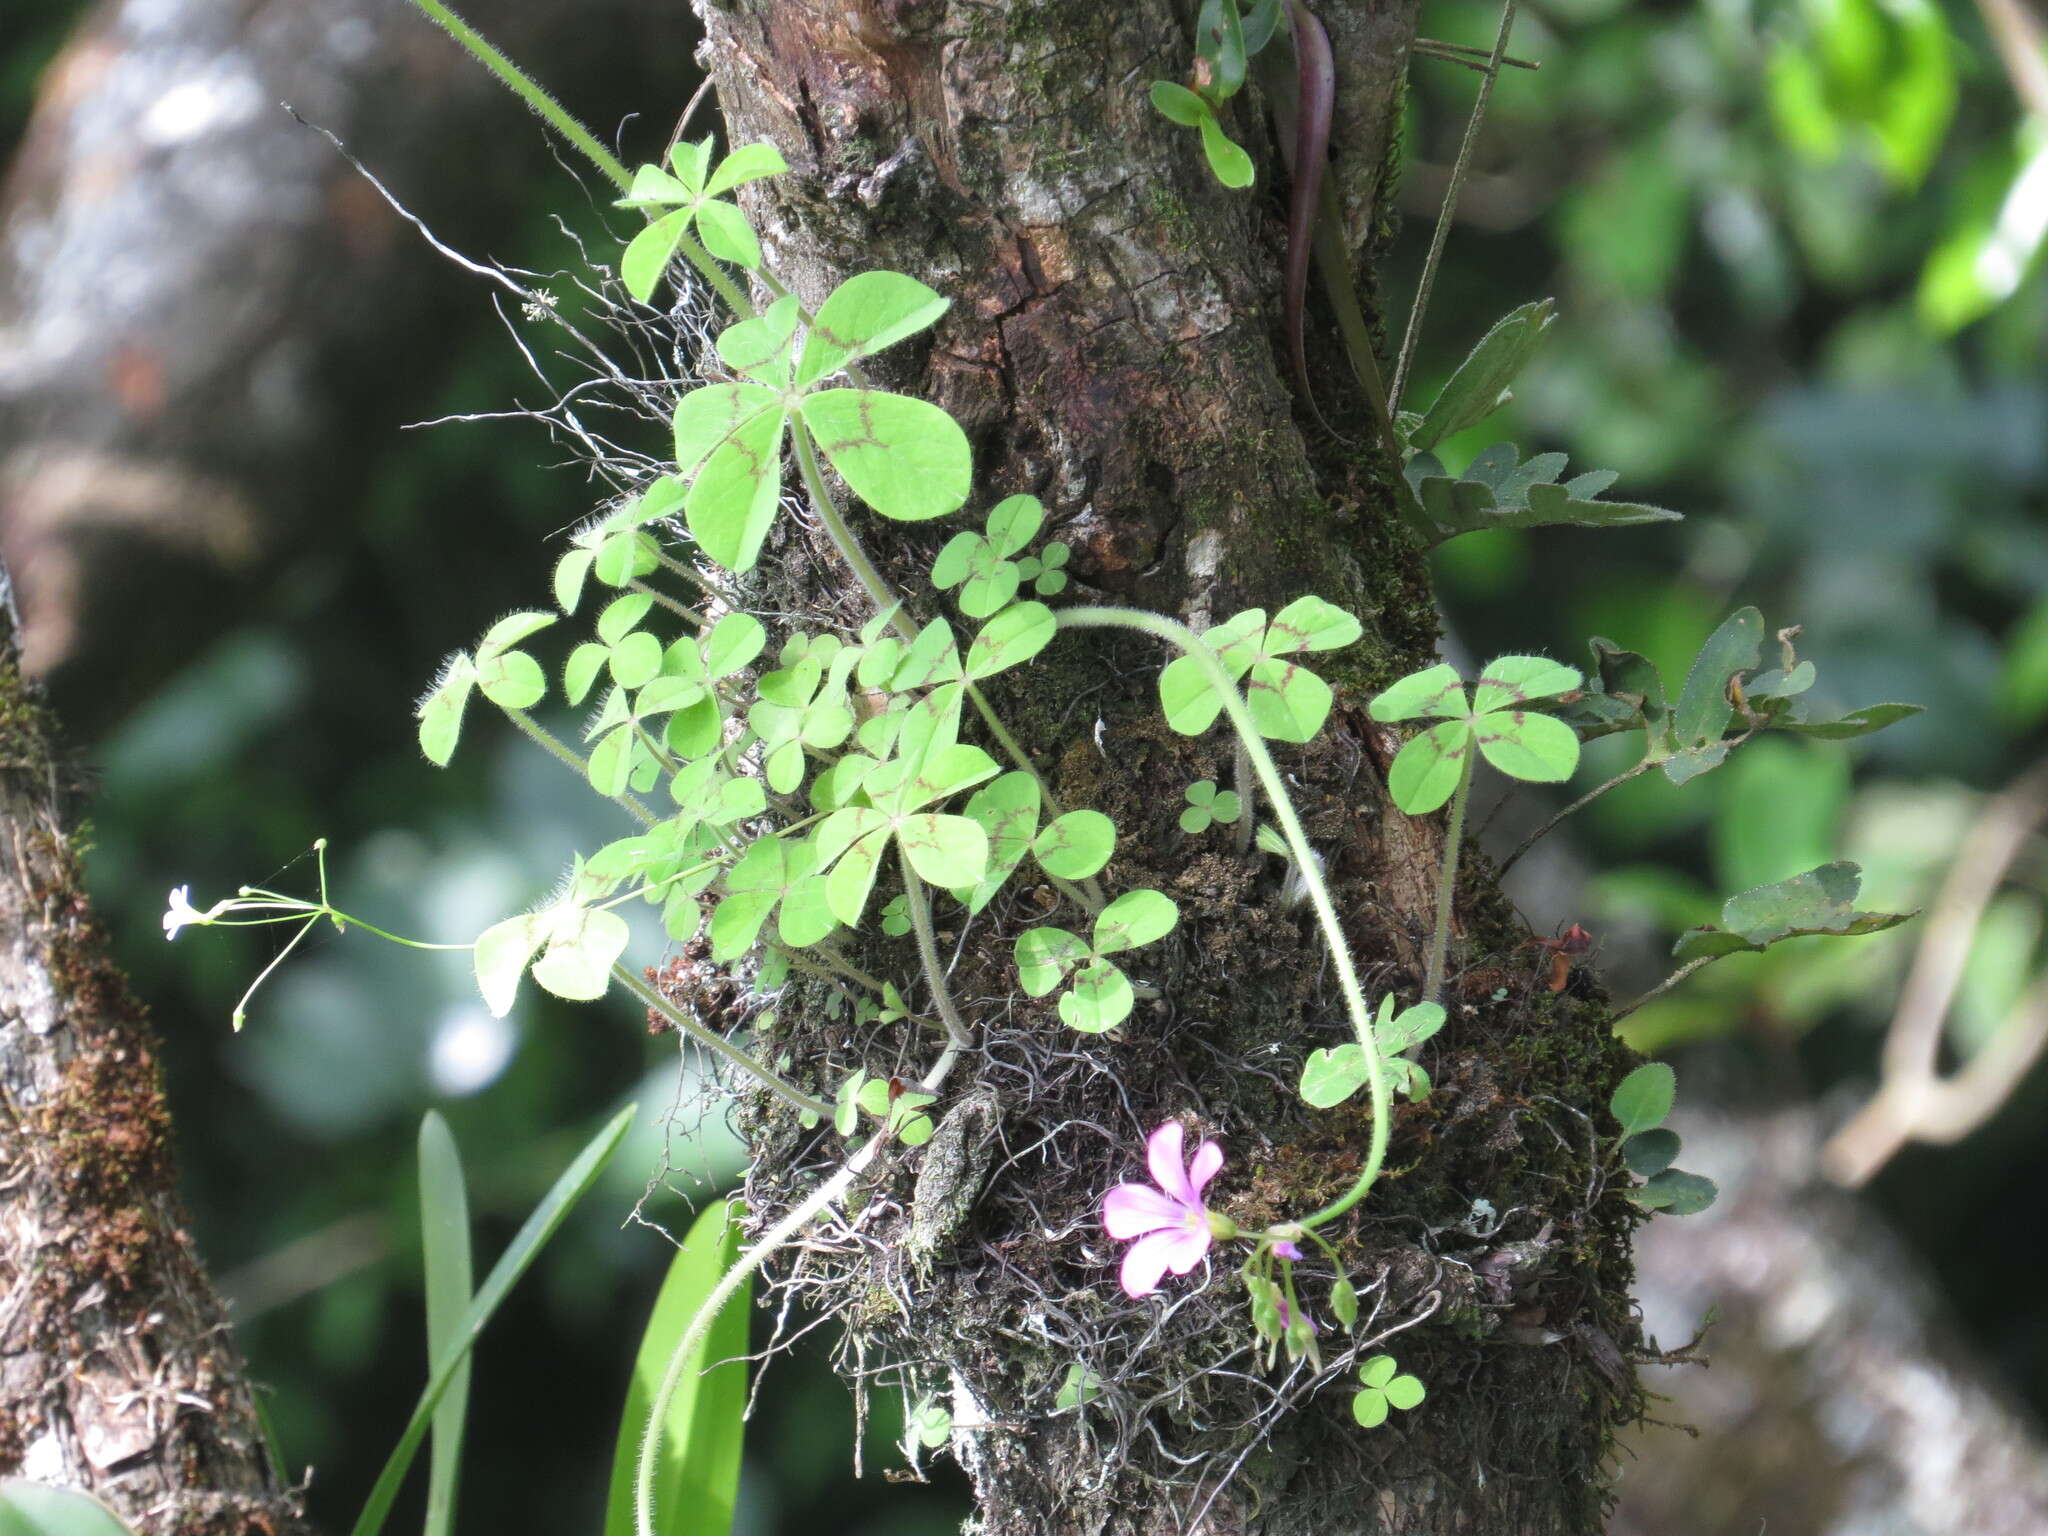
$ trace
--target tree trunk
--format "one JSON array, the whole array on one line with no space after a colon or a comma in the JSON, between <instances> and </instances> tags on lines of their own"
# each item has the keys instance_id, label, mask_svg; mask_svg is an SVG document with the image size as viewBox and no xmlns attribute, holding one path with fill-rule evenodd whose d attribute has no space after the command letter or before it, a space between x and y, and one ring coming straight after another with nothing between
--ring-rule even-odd
<instances>
[{"instance_id":1,"label":"tree trunk","mask_svg":"<svg viewBox=\"0 0 2048 1536\"><path fill-rule=\"evenodd\" d=\"M1365 1301L1358 1339L1378 1338L1430 1386L1423 1408L1369 1433L1351 1422L1344 1337L1320 1318L1330 1370L1262 1370L1228 1263L1143 1303L1123 1298L1097 1212L1102 1193L1134 1170L1145 1132L1174 1114L1227 1143L1222 1208L1243 1223L1298 1216L1345 1189L1358 1168L1369 1117L1359 1108L1309 1115L1293 1092L1305 1051L1349 1037L1312 922L1282 900L1272 863L1177 828L1185 784L1231 777L1229 745L1174 736L1158 718L1155 645L1068 634L997 701L1064 803L1108 811L1120 830L1108 888L1158 887L1181 904L1175 949L1145 976L1160 989L1116 1035L1078 1042L1049 1009L1017 998L1009 944L1033 918L1031 894L943 937L957 995L985 1001L961 1115L994 1115L999 1152L966 1232L935 1259L906 1260L900 1244L919 1193L917 1154L902 1159L777 1281L843 1316L853 1357L952 1407L954 1453L973 1479L979 1533L1589 1532L1602 1525L1612 1431L1638 1412L1627 1236L1638 1218L1590 1157L1597 1109L1629 1063L1596 999L1542 990L1512 918L1483 869L1463 882L1448 1026L1425 1057L1438 1091L1398 1116L1388 1178L1332 1234ZM1372 692L1431 657L1438 627L1422 550L1391 511L1390 463L1318 433L1288 387L1279 309L1283 176L1254 91L1237 98L1230 127L1261 167L1250 196L1218 187L1190 135L1151 109L1147 82L1187 75L1193 10L1158 1L698 0L732 143L770 139L796 170L749 192L771 265L811 305L848 272L887 266L926 280L954 301L927 353L884 381L940 402L976 445L976 510L1018 491L1040 495L1085 599L1159 610L1201 627L1311 591L1362 615L1367 638L1327 669L1339 706L1318 742L1283 758L1373 992L1416 997L1442 832L1386 803L1381 776L1398 739L1363 713ZM1334 168L1370 263L1380 222L1370 216L1413 26L1412 3L1328 4L1342 90ZM766 606L813 619L861 619L861 599L821 537L785 523ZM768 1222L816 1182L816 1138L763 1113L749 1201ZM794 1058L896 1071L892 1051L788 1003L776 1028ZM937 537L866 521L862 534L899 590L921 591ZM1077 1364L1105 1387L1086 1409L1055 1412L1055 1393ZM1343 397L1333 367L1320 368L1326 403ZM1481 1199L1502 1218L1468 1230Z\"/></svg>"},{"instance_id":2,"label":"tree trunk","mask_svg":"<svg viewBox=\"0 0 2048 1536\"><path fill-rule=\"evenodd\" d=\"M59 804L62 774L44 718L20 676L11 594L0 605L0 848L0 1164L0 1474L92 1492L147 1536L278 1536L304 1531L297 1495L282 1486L266 1455L252 1387L229 1334L227 1317L193 1250L174 1188L170 1125L147 1017L110 961L81 884Z\"/></svg>"}]
</instances>

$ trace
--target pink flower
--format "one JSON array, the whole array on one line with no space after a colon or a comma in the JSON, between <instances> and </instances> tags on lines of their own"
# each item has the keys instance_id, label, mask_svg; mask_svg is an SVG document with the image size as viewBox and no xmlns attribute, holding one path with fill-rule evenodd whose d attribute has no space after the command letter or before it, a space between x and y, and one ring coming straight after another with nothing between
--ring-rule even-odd
<instances>
[{"instance_id":1,"label":"pink flower","mask_svg":"<svg viewBox=\"0 0 2048 1536\"><path fill-rule=\"evenodd\" d=\"M1133 1299L1156 1291L1163 1273L1186 1274L1202 1260L1216 1236L1201 1193L1223 1164L1223 1151L1217 1143L1203 1142L1187 1166L1183 1166L1183 1127L1169 1120L1148 1137L1148 1165L1156 1186L1122 1183L1103 1197L1103 1218L1106 1231L1114 1240L1135 1241L1123 1260L1120 1276L1122 1287Z\"/></svg>"},{"instance_id":2,"label":"pink flower","mask_svg":"<svg viewBox=\"0 0 2048 1536\"><path fill-rule=\"evenodd\" d=\"M1282 1240L1274 1243L1271 1248L1275 1255L1281 1258L1297 1262L1303 1260L1303 1254L1299 1247L1291 1241Z\"/></svg>"}]
</instances>

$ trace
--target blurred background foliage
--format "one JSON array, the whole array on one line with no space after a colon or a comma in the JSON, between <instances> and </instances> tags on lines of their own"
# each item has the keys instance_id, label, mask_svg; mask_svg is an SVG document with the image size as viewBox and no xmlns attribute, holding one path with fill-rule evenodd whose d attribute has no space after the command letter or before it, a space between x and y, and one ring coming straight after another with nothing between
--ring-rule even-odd
<instances>
[{"instance_id":1,"label":"blurred background foliage","mask_svg":"<svg viewBox=\"0 0 2048 1536\"><path fill-rule=\"evenodd\" d=\"M2033 762L2048 709L2048 298L2039 246L2048 223L2048 123L2027 113L1981 9L1955 0L1549 0L1523 6L1512 50L1543 65L1502 79L1427 324L1412 399L1424 401L1491 321L1527 299L1555 294L1562 314L1506 413L1445 453L1453 467L1497 437L1622 473L1614 494L1682 509L1687 522L1622 532L1499 532L1456 539L1436 559L1456 654L1541 649L1579 663L1593 634L1651 656L1672 682L1726 612L1753 602L1773 629L1799 623L1827 703L1921 702L1927 714L1850 746L1766 738L1681 794L1653 773L1602 800L1516 870L1512 888L1536 934L1584 922L1617 998L1654 984L1674 936L1733 892L1844 856L1866 867L1865 906L1924 907L1978 801ZM288 1454L313 1466L312 1509L332 1528L357 1507L424 1369L412 1148L426 1106L448 1114L471 1172L483 1262L612 1106L639 1097L639 1135L495 1324L478 1356L464 1516L469 1529L588 1529L599 1503L626 1372L668 1248L623 1220L653 1174L645 1216L672 1228L737 1171L740 1146L679 1073L676 1049L618 1008L568 1011L527 990L509 1022L488 1019L460 961L327 936L289 962L232 1037L229 1011L274 949L263 932L160 938L165 890L188 882L201 905L245 882L311 889L310 842L328 836L339 904L427 940L462 940L543 893L573 849L601 839L585 791L506 733L477 729L449 772L432 772L414 750L409 705L444 654L545 589L549 537L583 516L593 494L536 429L511 422L399 432L385 419L334 423L335 441L374 460L358 527L312 544L224 638L98 743L89 873L126 965L162 1026L195 1226L237 1309ZM1778 1094L1855 1101L1871 1084L1879 1040L1917 929L1795 944L1723 962L1628 1021L1646 1049L1717 1052ZM1876 1189L2015 1391L2048 1410L2048 1340L2039 1308L2013 1305L2011 1199L2048 1139L2039 1073L1991 1126L1959 1149L1907 1152ZM742 1531L947 1531L965 1503L956 1479L925 1490L883 1483L900 1406L876 1393L864 1482L848 1482L854 1411L814 1339L767 1378L749 1445ZM522 365L480 285L458 285L444 342L390 362L414 416L499 409L523 387ZM1401 316L1478 76L1424 59L1408 103L1403 234L1383 290ZM2024 860L1979 938L1952 1032L1959 1053L1982 1044L2040 963L2042 867ZM532 206L501 213L489 254L532 269L568 268L576 250L546 216L560 208L586 233L604 222L530 128L501 146L530 163ZM16 0L0 23L0 150L20 134L37 76L82 8L67 0ZM589 122L622 122L629 156L655 153L676 101L573 101ZM1493 7L1431 0L1424 35L1490 46ZM1548 810L1527 800L1507 808L1489 842L1500 852ZM1627 765L1625 738L1590 750L1578 790Z\"/></svg>"}]
</instances>

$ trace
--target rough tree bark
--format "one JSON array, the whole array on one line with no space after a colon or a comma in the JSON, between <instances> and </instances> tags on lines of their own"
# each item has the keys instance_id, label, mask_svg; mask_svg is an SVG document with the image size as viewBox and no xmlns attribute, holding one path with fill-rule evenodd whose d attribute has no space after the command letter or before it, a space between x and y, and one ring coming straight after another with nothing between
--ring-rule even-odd
<instances>
[{"instance_id":1,"label":"rough tree bark","mask_svg":"<svg viewBox=\"0 0 2048 1536\"><path fill-rule=\"evenodd\" d=\"M21 680L12 594L0 572L0 1016L0 1475L90 1491L148 1536L285 1536L305 1530L297 1498L269 1464L251 1385L228 1331L227 1317L193 1250L174 1188L170 1125L148 1018L111 962L81 884L61 805L63 772L39 705Z\"/></svg>"},{"instance_id":2,"label":"rough tree bark","mask_svg":"<svg viewBox=\"0 0 2048 1536\"><path fill-rule=\"evenodd\" d=\"M1351 1424L1343 1383L1260 1370L1226 1260L1207 1288L1133 1306L1117 1292L1095 1202L1133 1163L1145 1130L1174 1113L1227 1142L1224 1209L1248 1222L1301 1214L1347 1186L1366 1135L1363 1111L1306 1117L1291 1091L1304 1051L1345 1037L1312 924L1282 903L1271 867L1176 829L1182 785L1230 775L1229 747L1175 737L1157 720L1155 646L1068 636L999 702L1064 801L1108 810L1121 830L1111 889L1156 885L1182 906L1177 950L1150 975L1161 995L1100 1047L1077 1053L1052 1011L1016 998L1008 945L1042 910L1030 895L947 937L956 994L979 1000L974 1078L955 1113L993 1119L999 1149L968 1228L942 1254L906 1260L899 1242L923 1193L910 1157L805 1248L780 1283L843 1315L853 1356L953 1405L953 1451L975 1483L978 1532L1590 1532L1602 1524L1612 1427L1636 1412L1627 1238L1636 1218L1589 1157L1596 1108L1628 1064L1595 997L1544 992L1484 871L1463 882L1450 1024L1428 1057L1439 1091L1399 1117L1389 1177L1338 1237L1379 1331L1428 1320L1388 1345L1431 1384L1425 1410L1372 1435ZM889 266L930 282L955 301L928 352L887 379L951 409L975 441L978 508L1017 491L1041 496L1085 598L1162 610L1199 627L1312 590L1364 616L1368 638L1331 670L1340 704L1325 737L1287 762L1373 990L1415 995L1442 833L1387 806L1380 777L1398 740L1363 714L1370 693L1432 655L1437 624L1421 550L1390 512L1389 464L1314 432L1289 389L1278 312L1283 176L1254 93L1238 99L1233 124L1261 164L1252 196L1220 190L1187 135L1151 110L1146 82L1187 73L1193 6L1093 0L698 0L731 141L772 140L796 169L750 198L774 267L811 304L850 271ZM1345 91L1334 164L1370 270L1379 232L1372 208L1415 17L1409 0L1326 5ZM857 623L861 599L820 538L798 526L771 553L769 610ZM809 1187L828 1149L764 1111L749 1199L764 1222ZM793 1058L897 1070L888 1052L813 1009L781 1008ZM898 588L917 591L935 542L867 523ZM1057 1387L1077 1363L1106 1386L1085 1412L1053 1412ZM1321 387L1343 396L1327 355Z\"/></svg>"}]
</instances>

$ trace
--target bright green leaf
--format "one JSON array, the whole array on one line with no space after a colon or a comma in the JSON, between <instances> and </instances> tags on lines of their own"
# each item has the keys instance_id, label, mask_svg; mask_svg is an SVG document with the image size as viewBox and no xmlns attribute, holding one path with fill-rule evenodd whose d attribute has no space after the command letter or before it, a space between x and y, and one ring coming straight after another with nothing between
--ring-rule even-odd
<instances>
[{"instance_id":1,"label":"bright green leaf","mask_svg":"<svg viewBox=\"0 0 2048 1536\"><path fill-rule=\"evenodd\" d=\"M1675 1099L1675 1073L1667 1064L1652 1062L1636 1068L1618 1085L1610 1099L1609 1111L1622 1127L1621 1135L1625 1138L1656 1128L1668 1117Z\"/></svg>"},{"instance_id":2,"label":"bright green leaf","mask_svg":"<svg viewBox=\"0 0 2048 1536\"><path fill-rule=\"evenodd\" d=\"M663 1536L681 1536L684 1532L725 1533L735 1509L745 1424L751 1280L739 1286L705 1334L692 1360L686 1362L663 1423L659 1459L654 1471L654 1529ZM654 1396L688 1325L737 1257L741 1236L738 1200L719 1200L699 1214L672 1261L651 1312L637 1353L616 1443L603 1536L634 1536L634 1484Z\"/></svg>"},{"instance_id":3,"label":"bright green leaf","mask_svg":"<svg viewBox=\"0 0 2048 1536\"><path fill-rule=\"evenodd\" d=\"M1059 816L1038 833L1031 846L1034 858L1050 874L1062 879L1077 880L1090 878L1105 866L1115 850L1115 823L1103 813L1087 807Z\"/></svg>"},{"instance_id":4,"label":"bright green leaf","mask_svg":"<svg viewBox=\"0 0 2048 1536\"><path fill-rule=\"evenodd\" d=\"M802 418L818 446L856 495L884 516L906 521L925 520L952 512L964 502L971 487L972 455L965 433L948 413L930 402L868 389L829 389L806 396L801 403Z\"/></svg>"},{"instance_id":5,"label":"bright green leaf","mask_svg":"<svg viewBox=\"0 0 2048 1536\"><path fill-rule=\"evenodd\" d=\"M1387 781L1388 793L1398 807L1410 815L1426 814L1441 807L1453 795L1464 771L1464 759L1472 747L1472 727L1463 719L1448 720L1411 739L1401 748L1389 770Z\"/></svg>"},{"instance_id":6,"label":"bright green leaf","mask_svg":"<svg viewBox=\"0 0 2048 1536\"><path fill-rule=\"evenodd\" d=\"M1139 947L1152 943L1171 931L1178 921L1178 907L1172 900L1156 890L1141 889L1126 893L1110 903L1097 917L1094 928L1095 952L1105 955Z\"/></svg>"},{"instance_id":7,"label":"bright green leaf","mask_svg":"<svg viewBox=\"0 0 2048 1536\"><path fill-rule=\"evenodd\" d=\"M838 286L820 307L808 334L795 382L805 387L857 360L873 354L936 323L951 303L918 280L893 271L873 271L852 276Z\"/></svg>"}]
</instances>

